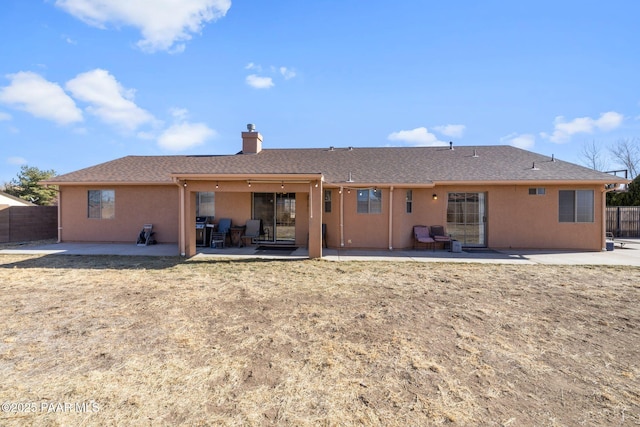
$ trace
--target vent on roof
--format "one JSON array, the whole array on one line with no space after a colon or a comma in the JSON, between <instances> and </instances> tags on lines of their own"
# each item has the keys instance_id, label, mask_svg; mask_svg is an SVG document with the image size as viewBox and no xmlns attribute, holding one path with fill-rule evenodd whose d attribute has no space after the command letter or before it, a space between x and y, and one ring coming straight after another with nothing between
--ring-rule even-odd
<instances>
[{"instance_id":1,"label":"vent on roof","mask_svg":"<svg viewBox=\"0 0 640 427\"><path fill-rule=\"evenodd\" d=\"M453 146L453 142L451 140L449 143L449 148L450 150L454 150Z\"/></svg>"},{"instance_id":2,"label":"vent on roof","mask_svg":"<svg viewBox=\"0 0 640 427\"><path fill-rule=\"evenodd\" d=\"M335 150L334 146L330 146L329 149L329 151L335 151Z\"/></svg>"},{"instance_id":3,"label":"vent on roof","mask_svg":"<svg viewBox=\"0 0 640 427\"><path fill-rule=\"evenodd\" d=\"M353 151L353 146L349 146L348 149L349 151Z\"/></svg>"},{"instance_id":4,"label":"vent on roof","mask_svg":"<svg viewBox=\"0 0 640 427\"><path fill-rule=\"evenodd\" d=\"M247 127L247 131L250 132L254 132L256 128L255 125L256 124L247 124L246 127Z\"/></svg>"},{"instance_id":5,"label":"vent on roof","mask_svg":"<svg viewBox=\"0 0 640 427\"><path fill-rule=\"evenodd\" d=\"M352 173L353 172L349 171L349 176L347 182L352 183L354 182L352 178Z\"/></svg>"},{"instance_id":6,"label":"vent on roof","mask_svg":"<svg viewBox=\"0 0 640 427\"><path fill-rule=\"evenodd\" d=\"M552 162L555 162L556 161L554 155L555 154L552 154L551 159Z\"/></svg>"},{"instance_id":7,"label":"vent on roof","mask_svg":"<svg viewBox=\"0 0 640 427\"><path fill-rule=\"evenodd\" d=\"M533 164L531 168L531 170L539 170L539 168L537 168L535 162L533 162Z\"/></svg>"},{"instance_id":8,"label":"vent on roof","mask_svg":"<svg viewBox=\"0 0 640 427\"><path fill-rule=\"evenodd\" d=\"M477 158L480 156L477 154L477 151L478 150L474 149L474 153L472 157Z\"/></svg>"}]
</instances>

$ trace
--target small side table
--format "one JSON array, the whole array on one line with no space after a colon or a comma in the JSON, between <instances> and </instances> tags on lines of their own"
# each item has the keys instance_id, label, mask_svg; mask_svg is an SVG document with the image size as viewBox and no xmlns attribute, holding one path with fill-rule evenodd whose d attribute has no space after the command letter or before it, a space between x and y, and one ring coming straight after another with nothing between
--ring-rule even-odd
<instances>
[{"instance_id":1,"label":"small side table","mask_svg":"<svg viewBox=\"0 0 640 427\"><path fill-rule=\"evenodd\" d=\"M242 247L243 243L241 237L244 234L245 226L233 226L229 229L231 244L233 246Z\"/></svg>"}]
</instances>

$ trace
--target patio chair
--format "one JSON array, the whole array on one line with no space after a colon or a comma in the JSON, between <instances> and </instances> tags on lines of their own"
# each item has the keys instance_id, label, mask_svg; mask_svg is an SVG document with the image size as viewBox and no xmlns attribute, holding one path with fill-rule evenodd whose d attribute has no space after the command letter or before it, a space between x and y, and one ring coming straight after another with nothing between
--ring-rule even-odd
<instances>
[{"instance_id":1,"label":"patio chair","mask_svg":"<svg viewBox=\"0 0 640 427\"><path fill-rule=\"evenodd\" d=\"M435 240L430 236L429 226L419 225L413 227L414 245L415 250L420 244L424 244L426 249L427 246L431 246L432 249L434 249Z\"/></svg>"},{"instance_id":2,"label":"patio chair","mask_svg":"<svg viewBox=\"0 0 640 427\"><path fill-rule=\"evenodd\" d=\"M248 220L246 224L245 232L241 237L244 247L245 245L245 240L251 239L251 243L254 239L258 239L260 236L265 235L264 231L262 227L262 220Z\"/></svg>"},{"instance_id":3,"label":"patio chair","mask_svg":"<svg viewBox=\"0 0 640 427\"><path fill-rule=\"evenodd\" d=\"M213 248L225 248L226 244L226 233L224 233L217 231L212 231L210 235L210 247Z\"/></svg>"},{"instance_id":4,"label":"patio chair","mask_svg":"<svg viewBox=\"0 0 640 427\"><path fill-rule=\"evenodd\" d=\"M230 236L229 231L231 227L233 221L229 218L221 218L218 223L216 233L218 233L223 235L223 239L225 242L222 246L223 248L226 244L226 240L228 236L230 240ZM212 237L213 235L215 233L212 233Z\"/></svg>"},{"instance_id":5,"label":"patio chair","mask_svg":"<svg viewBox=\"0 0 640 427\"><path fill-rule=\"evenodd\" d=\"M451 244L452 240L451 236L446 234L444 227L440 225L429 226L431 231L431 236L436 243L443 243L443 248L446 249L447 247L451 248Z\"/></svg>"}]
</instances>

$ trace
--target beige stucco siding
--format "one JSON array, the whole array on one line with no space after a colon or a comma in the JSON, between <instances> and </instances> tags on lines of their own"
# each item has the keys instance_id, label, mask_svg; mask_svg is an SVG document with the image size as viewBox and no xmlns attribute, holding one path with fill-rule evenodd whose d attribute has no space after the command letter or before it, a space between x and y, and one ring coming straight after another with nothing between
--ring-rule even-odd
<instances>
[{"instance_id":1,"label":"beige stucco siding","mask_svg":"<svg viewBox=\"0 0 640 427\"><path fill-rule=\"evenodd\" d=\"M545 188L546 195L528 195L529 186L519 186L493 187L488 188L487 228L489 248L525 248L601 250L603 245L603 213L602 209L604 194L599 187L575 185L550 186L538 185ZM594 221L589 223L559 223L559 190L594 190Z\"/></svg>"},{"instance_id":2,"label":"beige stucco siding","mask_svg":"<svg viewBox=\"0 0 640 427\"><path fill-rule=\"evenodd\" d=\"M554 186L536 185L545 188L546 195L529 195L530 185L465 186L438 186L434 188L413 188L412 212L408 213L406 207L406 191L410 188L393 188L393 201L390 201L391 189L382 189L383 208L381 214L357 214L356 191L344 191L342 200L345 206L340 206L341 199L338 189L333 189L332 212L324 214L323 222L327 224L327 243L329 247L362 248L386 249L390 246L394 249L412 248L413 243L412 230L414 225L447 225L447 199L449 193L462 192L481 192L486 194L486 226L487 246L494 248L565 249L601 250L603 245L602 210L604 194L599 186L572 185ZM558 217L559 190L594 190L594 221L589 223L560 223ZM389 228L389 212L394 214ZM438 199L432 198L435 193Z\"/></svg>"},{"instance_id":3,"label":"beige stucco siding","mask_svg":"<svg viewBox=\"0 0 640 427\"><path fill-rule=\"evenodd\" d=\"M60 189L61 204L60 215L60 241L75 242L128 242L135 243L138 235L144 224L151 223L156 233L155 237L159 243L176 243L178 239L178 187L174 185L162 186L123 186L102 185L89 187L81 186L65 186ZM111 219L98 219L88 218L88 190L115 190L115 217Z\"/></svg>"},{"instance_id":4,"label":"beige stucco siding","mask_svg":"<svg viewBox=\"0 0 640 427\"><path fill-rule=\"evenodd\" d=\"M486 226L487 246L493 248L564 249L601 250L603 245L603 194L601 186L571 185L536 185L545 188L545 195L529 195L528 190L534 185L438 185L434 188L412 188L412 213L406 212L406 187L382 188L382 212L375 214L357 214L357 189L344 189L341 195L338 188L329 188L332 192L332 208L330 213L325 213L323 195L317 187L311 195L309 184L287 184L285 192L296 192L296 244L306 246L320 221L327 225L327 246L335 248L404 249L413 247L412 229L414 225L447 225L447 195L453 192L486 192ZM180 188L176 184L163 186L65 186L61 188L61 241L76 241L134 242L143 224L152 222L158 241L162 243L179 242L180 224ZM234 224L243 225L252 215L252 192L282 192L281 184L254 184L250 189L246 182L220 182L219 189L214 188L217 182L189 182L187 187L183 187L188 195L185 211L189 218L193 217L192 199L196 191L216 191L215 212L216 219L231 218ZM558 219L558 191L563 190L594 190L594 221L590 223L560 223ZM115 189L115 219L87 219L87 191ZM189 252L195 250L192 243L194 230L186 229Z\"/></svg>"}]
</instances>

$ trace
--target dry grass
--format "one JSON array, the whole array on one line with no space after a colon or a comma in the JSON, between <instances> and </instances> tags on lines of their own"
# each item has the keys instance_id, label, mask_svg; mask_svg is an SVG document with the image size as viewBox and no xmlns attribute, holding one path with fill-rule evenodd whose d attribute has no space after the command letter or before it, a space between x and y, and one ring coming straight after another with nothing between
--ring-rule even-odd
<instances>
[{"instance_id":1,"label":"dry grass","mask_svg":"<svg viewBox=\"0 0 640 427\"><path fill-rule=\"evenodd\" d=\"M0 425L403 425L470 425L509 426L640 425L640 269L630 268L436 264L375 262L273 261L197 262L168 258L36 256L0 255L0 335L0 400L36 403L36 413L0 413ZM98 412L46 412L41 402L96 402Z\"/></svg>"}]
</instances>

